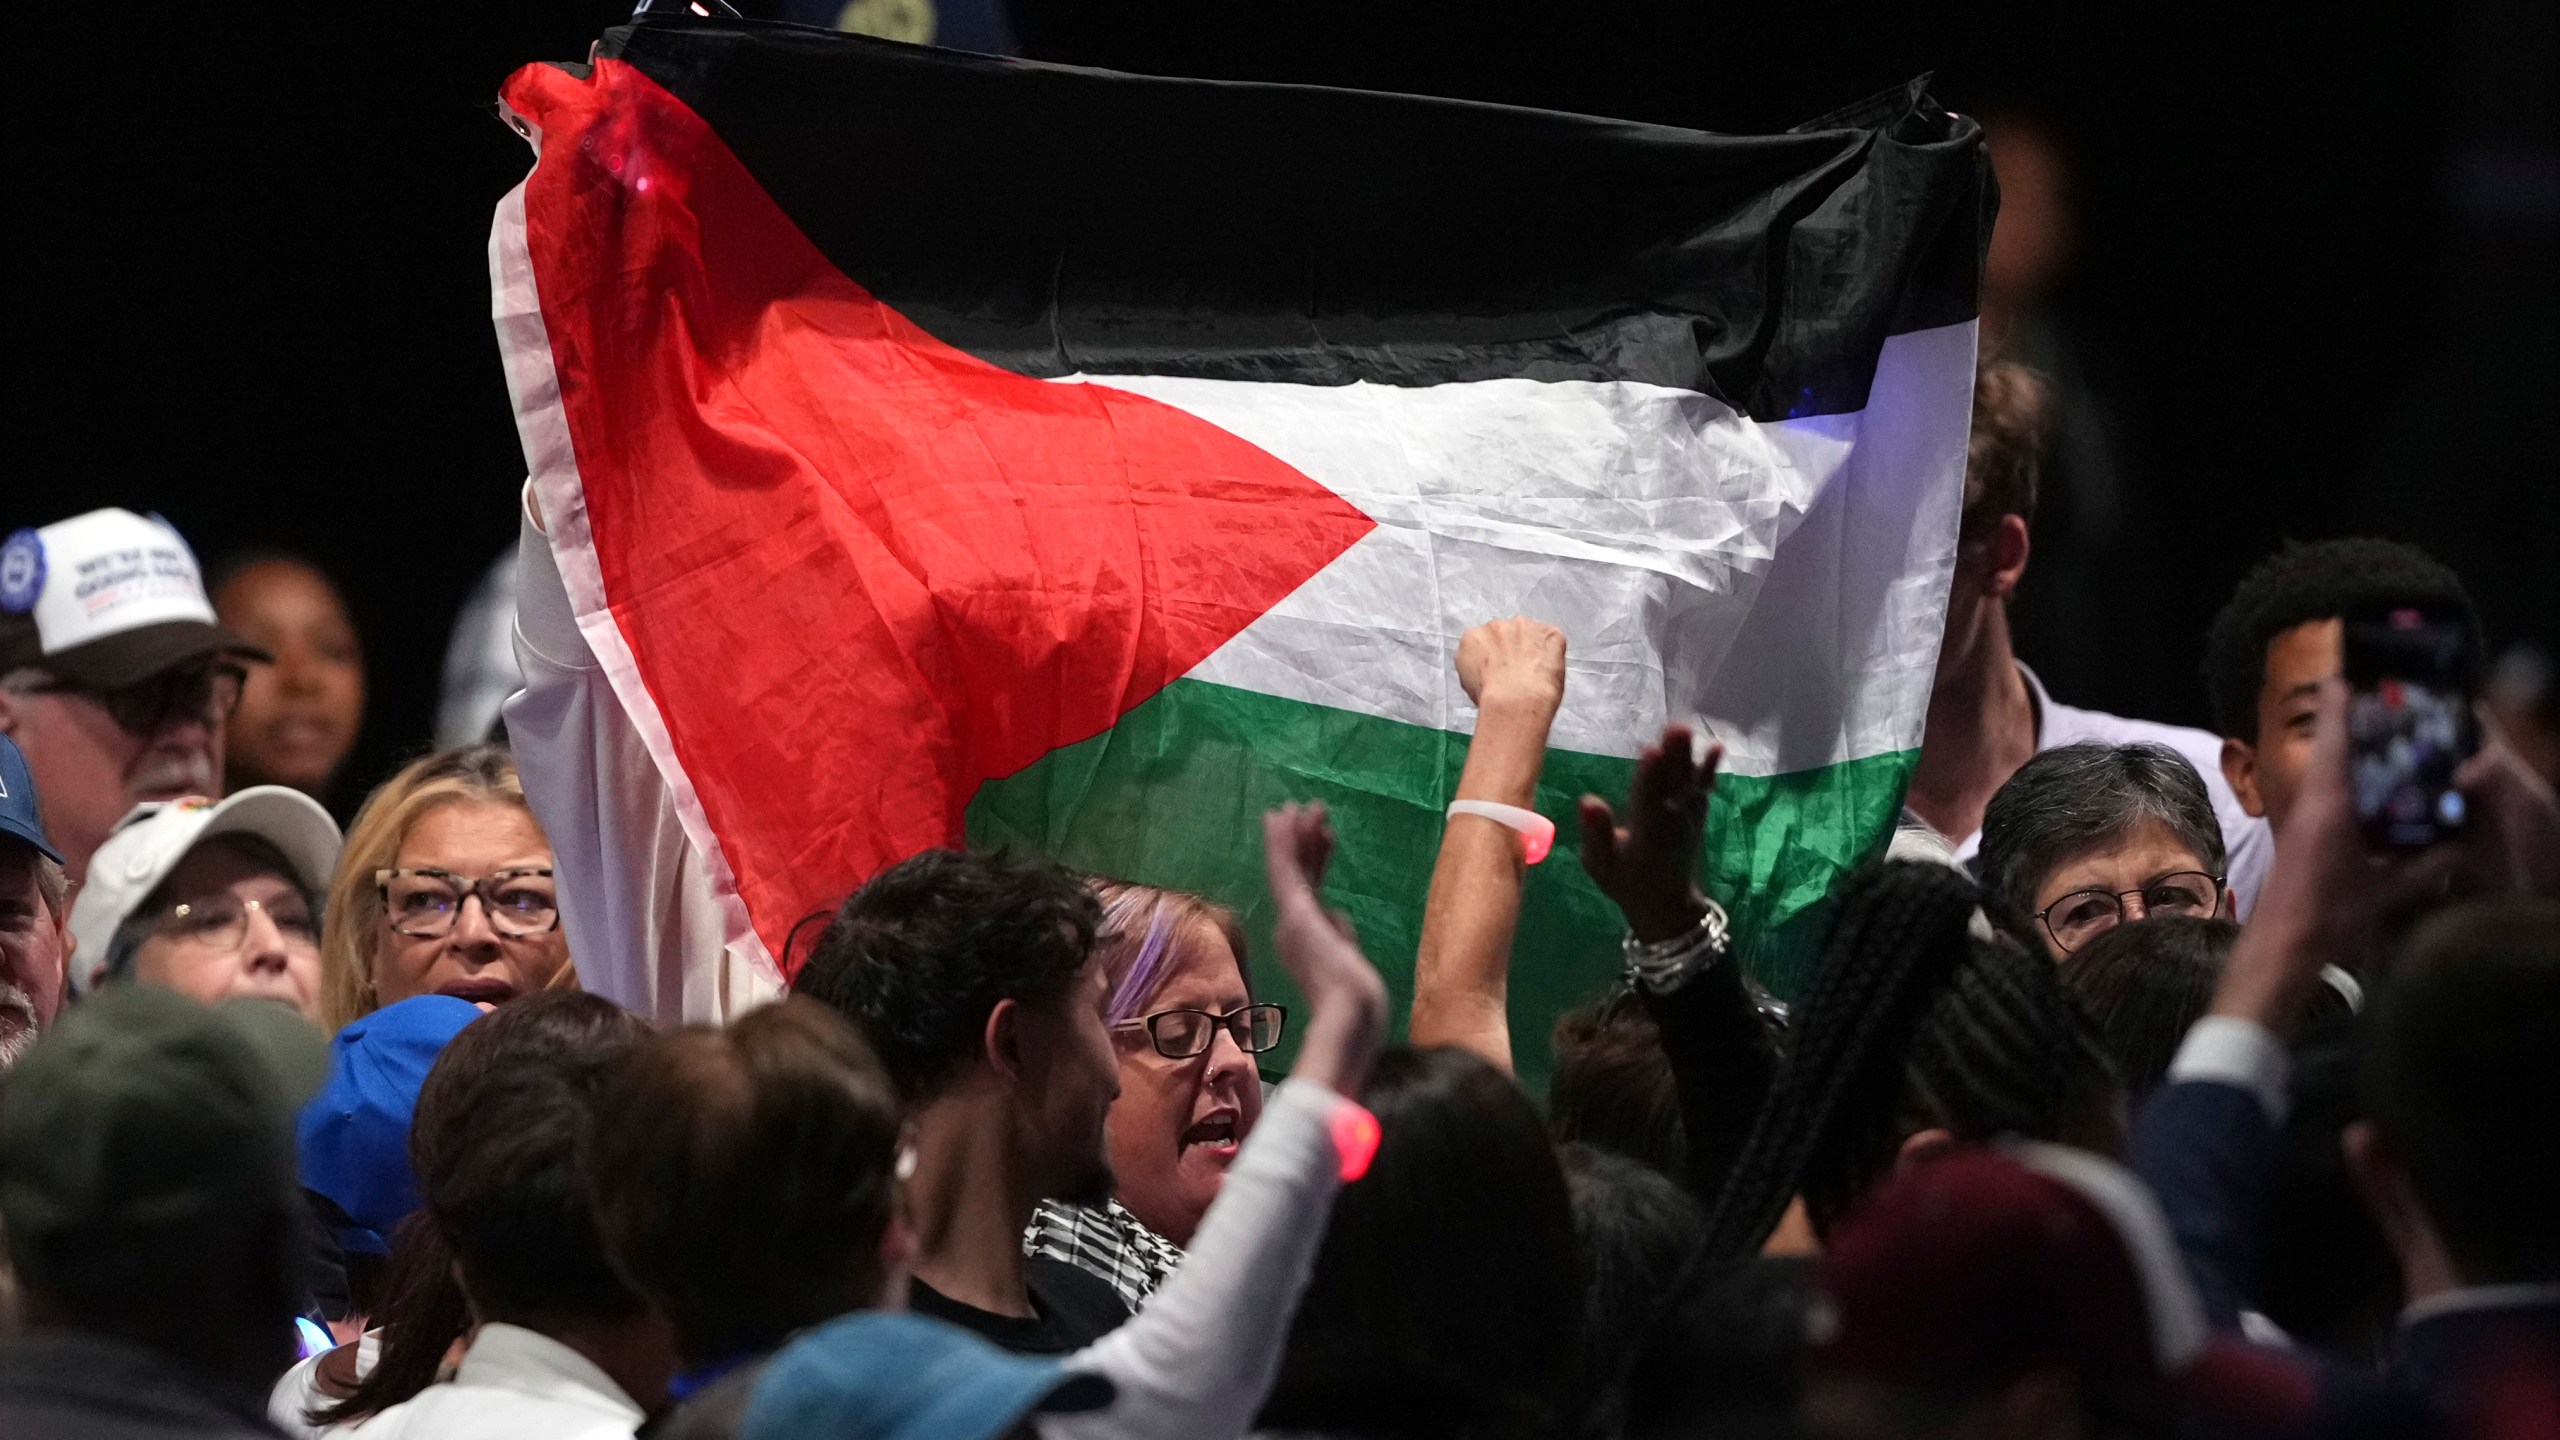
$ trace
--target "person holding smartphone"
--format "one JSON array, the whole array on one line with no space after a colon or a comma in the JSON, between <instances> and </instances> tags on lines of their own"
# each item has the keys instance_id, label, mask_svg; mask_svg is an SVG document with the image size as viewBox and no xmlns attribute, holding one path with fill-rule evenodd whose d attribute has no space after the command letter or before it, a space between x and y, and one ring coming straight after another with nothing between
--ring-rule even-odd
<instances>
[{"instance_id":1,"label":"person holding smartphone","mask_svg":"<svg viewBox=\"0 0 2560 1440\"><path fill-rule=\"evenodd\" d=\"M2458 691L2464 710L2481 687L2482 648L2476 615L2461 581L2452 571L2415 546L2380 538L2348 538L2286 545L2247 574L2208 631L2205 671L2221 744L2221 773L2250 815L2266 817L2280 832L2305 780L2321 683L2346 672L2348 618L2396 610L2416 611L2430 627L2455 639L2433 691Z\"/></svg>"}]
</instances>

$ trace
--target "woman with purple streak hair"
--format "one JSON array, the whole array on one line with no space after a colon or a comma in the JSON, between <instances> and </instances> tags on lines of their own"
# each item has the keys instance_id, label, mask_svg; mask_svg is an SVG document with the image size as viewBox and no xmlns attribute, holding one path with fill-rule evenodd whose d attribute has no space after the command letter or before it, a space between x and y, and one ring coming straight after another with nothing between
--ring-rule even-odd
<instances>
[{"instance_id":1,"label":"woman with purple streak hair","mask_svg":"<svg viewBox=\"0 0 2560 1440\"><path fill-rule=\"evenodd\" d=\"M1109 1114L1109 1146L1116 1179L1115 1199L1100 1210L1045 1201L1025 1235L1026 1254L1065 1260L1106 1279L1135 1310L1177 1264L1262 1109L1262 1088L1254 1056L1279 1042L1285 1014L1281 1006L1256 1004L1249 989L1243 934L1233 912L1193 894L1101 879L1094 884L1105 911L1099 947L1112 989L1106 1017L1117 1043L1122 1091Z\"/></svg>"}]
</instances>

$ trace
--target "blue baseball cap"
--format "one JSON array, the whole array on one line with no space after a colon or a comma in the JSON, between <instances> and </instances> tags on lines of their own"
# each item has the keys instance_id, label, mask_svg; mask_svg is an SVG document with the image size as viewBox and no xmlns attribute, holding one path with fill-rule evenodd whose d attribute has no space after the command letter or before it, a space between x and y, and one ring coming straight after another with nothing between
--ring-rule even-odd
<instances>
[{"instance_id":1,"label":"blue baseball cap","mask_svg":"<svg viewBox=\"0 0 2560 1440\"><path fill-rule=\"evenodd\" d=\"M346 1025L333 1040L329 1081L301 1112L296 1131L302 1187L328 1199L350 1222L333 1230L342 1250L387 1255L389 1235L419 1204L407 1143L419 1093L427 1074L450 1041L482 1013L476 1005L447 995L422 995L387 1006Z\"/></svg>"},{"instance_id":2,"label":"blue baseball cap","mask_svg":"<svg viewBox=\"0 0 2560 1440\"><path fill-rule=\"evenodd\" d=\"M62 858L45 833L32 774L23 753L11 737L0 733L0 832L23 840L54 861L61 864Z\"/></svg>"},{"instance_id":3,"label":"blue baseball cap","mask_svg":"<svg viewBox=\"0 0 2560 1440\"><path fill-rule=\"evenodd\" d=\"M1029 1414L1089 1411L1109 1405L1115 1393L1111 1382L1099 1374L1068 1370L1060 1361L1012 1355L964 1328L926 1316L902 1312L858 1311L808 1331L777 1353L757 1383L739 1432L742 1440L796 1440L815 1435L863 1436L867 1440L992 1440Z\"/></svg>"}]
</instances>

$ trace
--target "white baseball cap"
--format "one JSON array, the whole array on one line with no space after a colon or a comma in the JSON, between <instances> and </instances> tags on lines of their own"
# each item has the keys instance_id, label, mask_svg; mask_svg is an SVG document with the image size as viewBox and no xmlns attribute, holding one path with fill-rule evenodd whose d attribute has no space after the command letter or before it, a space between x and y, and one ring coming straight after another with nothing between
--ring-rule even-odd
<instances>
[{"instance_id":1,"label":"white baseball cap","mask_svg":"<svg viewBox=\"0 0 2560 1440\"><path fill-rule=\"evenodd\" d=\"M72 908L72 929L78 940L70 977L74 994L92 994L106 977L109 946L118 928L199 843L222 834L251 834L272 843L295 869L297 879L314 897L327 893L341 846L341 831L325 809L303 793L283 786L254 786L218 802L196 797L137 804L96 852Z\"/></svg>"},{"instance_id":2,"label":"white baseball cap","mask_svg":"<svg viewBox=\"0 0 2560 1440\"><path fill-rule=\"evenodd\" d=\"M196 559L182 537L166 521L105 507L39 528L17 530L0 543L0 672L34 664L81 684L106 689L129 685L206 654L227 653L262 662L273 657L219 625L206 595Z\"/></svg>"}]
</instances>

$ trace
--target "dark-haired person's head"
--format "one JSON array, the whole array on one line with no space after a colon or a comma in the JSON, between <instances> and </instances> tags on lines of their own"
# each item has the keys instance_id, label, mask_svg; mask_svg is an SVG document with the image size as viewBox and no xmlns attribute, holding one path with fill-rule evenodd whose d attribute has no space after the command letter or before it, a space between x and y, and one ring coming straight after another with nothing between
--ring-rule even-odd
<instances>
[{"instance_id":1,"label":"dark-haired person's head","mask_svg":"<svg viewBox=\"0 0 2560 1440\"><path fill-rule=\"evenodd\" d=\"M626 1316L641 1306L605 1257L577 1171L578 1155L603 1087L647 1032L644 1023L608 1000L578 992L547 992L492 1012L451 1041L423 1084L411 1135L412 1160L424 1205L453 1244L465 1289L481 1319L521 1324L551 1314Z\"/></svg>"},{"instance_id":2,"label":"dark-haired person's head","mask_svg":"<svg viewBox=\"0 0 2560 1440\"><path fill-rule=\"evenodd\" d=\"M2467 618L2473 614L2470 598L2455 573L2417 547L2378 538L2348 538L2287 545L2251 569L2208 629L2204 670L2216 726L2224 739L2221 769L2244 809L2281 825L2300 786L2310 753L2318 687L2343 672L2343 617L2366 606L2400 604L2440 608ZM2464 660L2476 675L2482 661L2476 628Z\"/></svg>"},{"instance_id":3,"label":"dark-haired person's head","mask_svg":"<svg viewBox=\"0 0 2560 1440\"><path fill-rule=\"evenodd\" d=\"M1629 1440L1797 1440L1803 1352L1816 1297L1814 1262L1802 1256L1754 1256L1697 1263L1662 1277L1662 1316L1629 1358L1623 1435Z\"/></svg>"},{"instance_id":4,"label":"dark-haired person's head","mask_svg":"<svg viewBox=\"0 0 2560 1440\"><path fill-rule=\"evenodd\" d=\"M1666 1173L1621 1153L1590 1144L1566 1142L1557 1149L1568 1187L1585 1289L1579 1406L1585 1434L1618 1435L1626 1417L1626 1382L1648 1334L1663 1311L1663 1288L1682 1269L1704 1234L1705 1213L1697 1201Z\"/></svg>"},{"instance_id":5,"label":"dark-haired person's head","mask_svg":"<svg viewBox=\"0 0 2560 1440\"><path fill-rule=\"evenodd\" d=\"M1923 1153L1949 1141L1977 1141L2006 1137L2059 1143L2106 1156L2120 1152L2126 1135L2124 1093L2096 1026L2051 965L2007 942L1970 937L1965 959L1921 1011L1906 1060L1904 1110L1895 1128L1897 1157Z\"/></svg>"},{"instance_id":6,"label":"dark-haired person's head","mask_svg":"<svg viewBox=\"0 0 2560 1440\"><path fill-rule=\"evenodd\" d=\"M1547 1097L1550 1131L1559 1144L1580 1143L1630 1157L1670 1177L1686 1174L1686 1140L1678 1091L1661 1040L1659 1027L1631 990L1622 989L1603 999L1568 1012L1557 1021L1552 1038L1554 1065Z\"/></svg>"},{"instance_id":7,"label":"dark-haired person's head","mask_svg":"<svg viewBox=\"0 0 2560 1440\"><path fill-rule=\"evenodd\" d=\"M2060 977L2095 1020L2107 1052L2134 1106L2160 1084L2188 1030L2208 1010L2222 965L2238 933L2237 923L2217 917L2165 916L2110 928L2064 958Z\"/></svg>"},{"instance_id":8,"label":"dark-haired person's head","mask_svg":"<svg viewBox=\"0 0 2560 1440\"><path fill-rule=\"evenodd\" d=\"M1720 1258L1754 1254L1799 1195L1818 1231L1827 1229L1898 1164L1963 1141L2013 1137L2061 1142L2111 1154L2122 1142L2123 1097L2092 1022L2047 960L1972 930L1979 892L1963 874L1933 862L1902 861L1874 866L1851 879L1823 958L1792 1013L1790 1051L1712 1216L1709 1247Z\"/></svg>"},{"instance_id":9,"label":"dark-haired person's head","mask_svg":"<svg viewBox=\"0 0 2560 1440\"><path fill-rule=\"evenodd\" d=\"M2412 935L2368 1011L2362 1058L2366 1119L2347 1128L2349 1167L2398 1258L2413 1302L2458 1287L2560 1283L2560 1228L2550 1221L2555 1197L2560 1197L2560 1127L2549 1123L2548 1097L2560 1091L2560 902L2522 897L2472 902L2437 915Z\"/></svg>"},{"instance_id":10,"label":"dark-haired person's head","mask_svg":"<svg viewBox=\"0 0 2560 1440\"><path fill-rule=\"evenodd\" d=\"M885 1065L902 1101L931 1129L937 1112L969 1111L1009 1128L1027 1206L1043 1198L1099 1206L1114 1190L1104 1121L1119 1091L1117 1052L1104 1019L1108 976L1096 953L1101 905L1085 881L1053 862L1034 857L939 850L924 852L878 874L845 901L793 981L793 990L849 1018Z\"/></svg>"},{"instance_id":11,"label":"dark-haired person's head","mask_svg":"<svg viewBox=\"0 0 2560 1440\"><path fill-rule=\"evenodd\" d=\"M361 643L344 598L326 572L310 560L284 552L264 551L229 558L207 580L219 622L274 656L273 662L251 665L227 734L226 785L233 790L264 784L283 785L317 795L327 792L357 740L365 705L365 672Z\"/></svg>"},{"instance_id":12,"label":"dark-haired person's head","mask_svg":"<svg viewBox=\"0 0 2560 1440\"><path fill-rule=\"evenodd\" d=\"M681 1360L694 1371L775 1350L790 1335L852 1309L888 1305L904 1279L891 1230L900 1112L886 1072L851 1025L814 1001L795 996L753 1011L726 1028L697 1027L650 1037L607 1085L596 1109L584 1166L600 1229L615 1260L673 1323Z\"/></svg>"},{"instance_id":13,"label":"dark-haired person's head","mask_svg":"<svg viewBox=\"0 0 2560 1440\"><path fill-rule=\"evenodd\" d=\"M293 1159L293 1113L326 1063L325 1042L307 1023L269 1002L235 1002L216 1009L155 986L110 992L73 1009L27 1053L0 1088L0 1214L27 1335L13 1343L8 1400L0 1403L0 1434L128 1434L99 1413L102 1392L122 1377L171 1406L170 1384L213 1402L211 1411L168 1420L170 1430L229 1434L262 1411L266 1389L293 1358L302 1230ZM57 1391L21 1383L50 1367L76 1382Z\"/></svg>"},{"instance_id":14,"label":"dark-haired person's head","mask_svg":"<svg viewBox=\"0 0 2560 1440\"><path fill-rule=\"evenodd\" d=\"M1368 1174L1341 1191L1259 1424L1264 1429L1304 1429L1350 1436L1475 1437L1551 1436L1568 1419L1582 1306L1568 1189L1535 1108L1507 1077L1467 1051L1388 1051L1372 1069L1364 1100L1380 1123L1382 1139Z\"/></svg>"},{"instance_id":15,"label":"dark-haired person's head","mask_svg":"<svg viewBox=\"0 0 2560 1440\"><path fill-rule=\"evenodd\" d=\"M575 991L545 991L499 1007L461 1030L439 1056L420 1088L408 1143L422 1209L393 1240L381 1357L349 1400L317 1417L333 1424L361 1418L408 1399L433 1382L448 1348L470 1326L509 1325L536 1332L585 1355L645 1410L662 1402L675 1357L667 1325L613 1265L599 1236L579 1165L600 1094L648 1031L641 1020L604 998Z\"/></svg>"},{"instance_id":16,"label":"dark-haired person's head","mask_svg":"<svg viewBox=\"0 0 2560 1440\"><path fill-rule=\"evenodd\" d=\"M2017 939L2060 959L2127 919L2228 914L2224 842L2209 794L2193 766L2165 745L2087 742L2043 751L2014 773L1991 798L1985 813L1977 868L1992 912Z\"/></svg>"}]
</instances>

